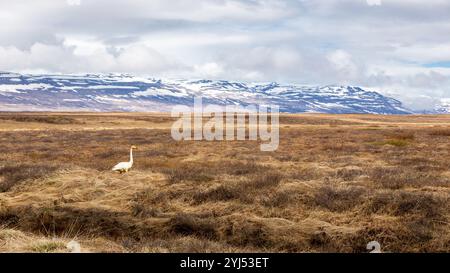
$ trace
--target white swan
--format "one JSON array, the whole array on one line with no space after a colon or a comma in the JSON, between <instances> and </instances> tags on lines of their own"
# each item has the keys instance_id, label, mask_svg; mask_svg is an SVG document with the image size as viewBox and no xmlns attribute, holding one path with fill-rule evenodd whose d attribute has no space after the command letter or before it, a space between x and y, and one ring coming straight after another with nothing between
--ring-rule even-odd
<instances>
[{"instance_id":1,"label":"white swan","mask_svg":"<svg viewBox=\"0 0 450 273\"><path fill-rule=\"evenodd\" d=\"M371 250L370 253L382 253L381 250L381 246L379 242L375 241L372 241L368 243L366 248L367 250Z\"/></svg>"},{"instance_id":2,"label":"white swan","mask_svg":"<svg viewBox=\"0 0 450 273\"><path fill-rule=\"evenodd\" d=\"M128 172L132 167L133 165L133 149L137 149L137 147L133 145L130 149L130 161L128 162L121 162L116 165L112 168L112 171L116 171L120 173Z\"/></svg>"},{"instance_id":3,"label":"white swan","mask_svg":"<svg viewBox=\"0 0 450 273\"><path fill-rule=\"evenodd\" d=\"M69 249L71 253L81 253L81 248L80 244L76 241L73 240L69 242L66 247L67 247L68 251Z\"/></svg>"}]
</instances>

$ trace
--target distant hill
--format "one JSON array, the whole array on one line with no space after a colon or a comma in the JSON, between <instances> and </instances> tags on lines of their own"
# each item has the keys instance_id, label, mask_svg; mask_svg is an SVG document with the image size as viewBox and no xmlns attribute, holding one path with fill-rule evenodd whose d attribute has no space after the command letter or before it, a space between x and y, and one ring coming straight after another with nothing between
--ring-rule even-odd
<instances>
[{"instance_id":1,"label":"distant hill","mask_svg":"<svg viewBox=\"0 0 450 273\"><path fill-rule=\"evenodd\" d=\"M170 111L171 107L178 104L192 106L194 96L201 96L205 104L225 105L274 104L279 106L281 112L294 113L312 112L317 113L361 113L384 114L407 114L412 112L402 107L401 101L359 87L349 86L317 86L289 85L274 83L247 83L218 80L167 80L143 78L126 75L102 75L98 74L76 75L24 75L12 73L0 73L0 110L5 111L71 111Z\"/></svg>"}]
</instances>

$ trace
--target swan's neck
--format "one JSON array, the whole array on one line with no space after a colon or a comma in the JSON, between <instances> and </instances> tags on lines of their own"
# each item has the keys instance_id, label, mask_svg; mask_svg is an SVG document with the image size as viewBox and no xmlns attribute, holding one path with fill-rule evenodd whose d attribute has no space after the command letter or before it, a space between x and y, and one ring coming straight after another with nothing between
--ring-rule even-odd
<instances>
[{"instance_id":1,"label":"swan's neck","mask_svg":"<svg viewBox=\"0 0 450 273\"><path fill-rule=\"evenodd\" d=\"M130 152L130 163L133 164L133 150L131 147Z\"/></svg>"}]
</instances>

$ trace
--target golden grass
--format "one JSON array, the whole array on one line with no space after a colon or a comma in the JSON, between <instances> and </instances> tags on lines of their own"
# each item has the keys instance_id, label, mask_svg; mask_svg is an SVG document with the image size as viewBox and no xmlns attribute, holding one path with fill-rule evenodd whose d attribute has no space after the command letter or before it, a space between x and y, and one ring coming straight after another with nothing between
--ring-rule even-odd
<instances>
[{"instance_id":1,"label":"golden grass","mask_svg":"<svg viewBox=\"0 0 450 273\"><path fill-rule=\"evenodd\" d=\"M28 115L2 115L1 117L0 115L0 120L9 120L19 122L24 122L31 123L29 122L38 123L61 124L79 124L80 122L73 118L65 116L48 116Z\"/></svg>"},{"instance_id":2,"label":"golden grass","mask_svg":"<svg viewBox=\"0 0 450 273\"><path fill-rule=\"evenodd\" d=\"M87 252L365 252L366 243L373 240L379 241L386 252L450 252L449 198L450 194L450 169L448 134L450 130L450 116L302 115L285 115L281 116L280 145L276 152L261 152L257 141L229 141L217 142L197 141L175 142L170 136L171 117L161 114L26 113L31 120L22 119L22 114L2 113L0 119L0 224L0 252L66 252L65 243L76 237ZM135 156L135 166L128 174L120 175L109 171L114 164L128 159L128 149L131 144L139 146ZM51 123L52 118L77 121Z\"/></svg>"}]
</instances>

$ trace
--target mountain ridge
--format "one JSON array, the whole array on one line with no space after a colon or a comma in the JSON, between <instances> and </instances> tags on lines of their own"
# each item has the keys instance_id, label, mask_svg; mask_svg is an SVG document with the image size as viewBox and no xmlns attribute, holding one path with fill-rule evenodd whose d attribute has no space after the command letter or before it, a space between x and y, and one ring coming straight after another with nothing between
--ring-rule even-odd
<instances>
[{"instance_id":1,"label":"mountain ridge","mask_svg":"<svg viewBox=\"0 0 450 273\"><path fill-rule=\"evenodd\" d=\"M47 75L36 75L0 72L0 110L7 111L96 111L100 112L113 111L148 111L152 112L169 111L175 105L182 105L193 106L193 98L199 96L203 98L204 105L210 104L222 106L227 105L245 106L257 104L265 104L278 105L281 112L292 113L325 113L348 114L353 113L382 114L409 114L413 112L403 107L401 102L393 98L382 95L374 91L369 91L357 86L339 86L335 85L315 86L293 84L267 83L247 83L234 81L197 79L193 80L181 79L158 79L139 77L126 74Z\"/></svg>"}]
</instances>

